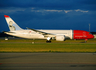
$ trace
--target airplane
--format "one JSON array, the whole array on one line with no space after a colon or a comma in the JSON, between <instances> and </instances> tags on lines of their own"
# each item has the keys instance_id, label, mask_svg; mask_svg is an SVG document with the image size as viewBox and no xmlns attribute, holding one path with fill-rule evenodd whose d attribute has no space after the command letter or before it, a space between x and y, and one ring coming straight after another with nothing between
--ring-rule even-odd
<instances>
[{"instance_id":1,"label":"airplane","mask_svg":"<svg viewBox=\"0 0 96 70\"><path fill-rule=\"evenodd\" d=\"M32 39L46 39L46 42L49 43L50 43L52 39L56 40L57 41L65 41L67 39L77 39L75 40L80 39L85 39L86 42L88 39L91 39L95 37L89 32L82 30L40 30L28 28L27 29L23 29L16 24L8 15L4 15L5 18L7 23L10 30L9 32L3 32L5 33L9 35L10 35L23 38Z\"/></svg>"}]
</instances>

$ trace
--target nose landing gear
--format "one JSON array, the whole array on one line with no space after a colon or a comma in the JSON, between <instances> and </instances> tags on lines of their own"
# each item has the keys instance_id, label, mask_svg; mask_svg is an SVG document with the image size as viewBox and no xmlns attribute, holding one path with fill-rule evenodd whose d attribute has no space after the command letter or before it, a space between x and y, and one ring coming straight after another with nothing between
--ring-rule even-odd
<instances>
[{"instance_id":1,"label":"nose landing gear","mask_svg":"<svg viewBox=\"0 0 96 70\"><path fill-rule=\"evenodd\" d=\"M86 43L88 39L85 39L85 43Z\"/></svg>"},{"instance_id":2,"label":"nose landing gear","mask_svg":"<svg viewBox=\"0 0 96 70\"><path fill-rule=\"evenodd\" d=\"M47 39L46 43L51 43L51 39L49 42Z\"/></svg>"}]
</instances>

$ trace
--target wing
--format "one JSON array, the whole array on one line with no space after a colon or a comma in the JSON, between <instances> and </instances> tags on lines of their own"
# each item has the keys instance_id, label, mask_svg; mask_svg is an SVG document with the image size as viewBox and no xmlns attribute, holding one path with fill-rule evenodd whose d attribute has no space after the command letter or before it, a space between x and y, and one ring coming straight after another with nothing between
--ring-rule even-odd
<instances>
[{"instance_id":1,"label":"wing","mask_svg":"<svg viewBox=\"0 0 96 70\"><path fill-rule=\"evenodd\" d=\"M45 36L46 37L55 37L55 35L53 34L44 32L37 30L29 28L26 28L36 32Z\"/></svg>"}]
</instances>

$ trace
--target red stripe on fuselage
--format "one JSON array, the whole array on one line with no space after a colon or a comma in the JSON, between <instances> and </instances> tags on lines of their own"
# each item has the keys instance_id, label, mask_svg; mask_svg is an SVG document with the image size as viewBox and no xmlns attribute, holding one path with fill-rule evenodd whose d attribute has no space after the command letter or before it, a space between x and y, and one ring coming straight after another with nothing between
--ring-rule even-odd
<instances>
[{"instance_id":1,"label":"red stripe on fuselage","mask_svg":"<svg viewBox=\"0 0 96 70\"><path fill-rule=\"evenodd\" d=\"M73 30L74 35L73 33L73 39L90 39L95 37L91 34L89 34L91 33L86 31L80 30Z\"/></svg>"}]
</instances>

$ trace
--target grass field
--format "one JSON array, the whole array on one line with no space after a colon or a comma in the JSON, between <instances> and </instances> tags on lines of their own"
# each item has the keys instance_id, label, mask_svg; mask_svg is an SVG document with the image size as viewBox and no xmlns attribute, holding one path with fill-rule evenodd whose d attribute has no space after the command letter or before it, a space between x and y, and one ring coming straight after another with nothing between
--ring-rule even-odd
<instances>
[{"instance_id":1,"label":"grass field","mask_svg":"<svg viewBox=\"0 0 96 70\"><path fill-rule=\"evenodd\" d=\"M74 52L72 53L79 52L83 52L81 53L85 52L89 53L88 52L94 53L92 52L96 53L96 39L92 39L87 41L87 43L84 43L84 40L68 40L61 42L53 40L52 39L52 43L46 43L46 40L35 40L21 39L12 39L5 41L4 39L0 39L0 52L51 52L49 53L54 52L69 52L67 53Z\"/></svg>"}]
</instances>

